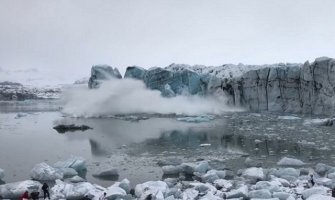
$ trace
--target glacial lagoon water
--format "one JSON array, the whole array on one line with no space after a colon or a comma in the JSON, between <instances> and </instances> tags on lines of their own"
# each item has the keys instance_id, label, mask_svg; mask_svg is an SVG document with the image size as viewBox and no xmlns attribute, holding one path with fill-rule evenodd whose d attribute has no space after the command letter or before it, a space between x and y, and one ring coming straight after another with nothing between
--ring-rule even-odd
<instances>
[{"instance_id":1,"label":"glacial lagoon water","mask_svg":"<svg viewBox=\"0 0 335 200\"><path fill-rule=\"evenodd\" d=\"M175 116L152 116L148 119L136 121L130 121L112 118L72 118L64 116L59 110L58 102L49 101L31 102L1 103L0 118L0 167L5 170L6 176L4 181L11 182L29 179L29 173L36 163L45 162L51 165L57 161L66 159L72 155L81 156L87 159L88 169L85 178L91 182L107 186L111 185L116 179L128 178L133 185L145 181L162 179L162 172L158 163L167 160L187 162L204 159L209 160L211 165L217 169L229 168L235 171L244 167L243 162L247 156L263 161L263 166L274 166L279 159L284 156L293 156L302 160L312 166L316 163L321 162L334 165L335 153L334 154L335 127L316 126L305 123L316 117L293 115L282 117L283 114L269 113L249 113L245 112L227 113L216 117L211 122L196 123L178 122ZM72 124L84 124L94 128L84 132L78 131L61 134L52 128L58 124ZM118 169L120 176L112 180L102 180L91 175L99 168L107 168L112 166ZM211 144L202 148L201 144Z\"/></svg>"}]
</instances>

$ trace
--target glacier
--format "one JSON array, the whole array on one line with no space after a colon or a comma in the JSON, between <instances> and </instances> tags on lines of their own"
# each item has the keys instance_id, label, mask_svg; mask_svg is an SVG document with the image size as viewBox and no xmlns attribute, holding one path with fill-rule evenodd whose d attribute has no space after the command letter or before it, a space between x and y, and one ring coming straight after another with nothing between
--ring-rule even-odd
<instances>
[{"instance_id":1,"label":"glacier","mask_svg":"<svg viewBox=\"0 0 335 200\"><path fill-rule=\"evenodd\" d=\"M230 64L214 67L209 67L198 65L193 66L181 64L173 64L163 68L156 67L148 69L136 66L131 66L127 68L124 77L126 79L134 79L143 81L147 88L160 91L163 96L168 97L172 97L180 95L227 96L227 103L234 106L241 106L251 111L259 112L263 111L325 115L332 115L335 110L335 59L326 57L320 57L310 64L308 61L303 64L297 63L282 63L267 65L245 65L241 64L235 65ZM117 70L109 66L108 70L104 70L103 73L108 73L110 78L111 76L120 80L121 76ZM99 80L99 76L93 74L100 74L100 69L93 65L91 79L95 80ZM100 79L105 81L106 75ZM92 88L92 83L89 83L89 87Z\"/></svg>"}]
</instances>

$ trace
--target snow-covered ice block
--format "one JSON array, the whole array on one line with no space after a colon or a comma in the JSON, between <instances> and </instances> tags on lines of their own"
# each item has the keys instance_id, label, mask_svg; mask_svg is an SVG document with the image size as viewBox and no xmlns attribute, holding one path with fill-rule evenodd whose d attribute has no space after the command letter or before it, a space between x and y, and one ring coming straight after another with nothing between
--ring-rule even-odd
<instances>
[{"instance_id":1,"label":"snow-covered ice block","mask_svg":"<svg viewBox=\"0 0 335 200\"><path fill-rule=\"evenodd\" d=\"M259 190L265 189L270 191L271 192L275 192L280 191L280 186L283 185L279 182L275 181L260 181L256 183L255 187L258 191Z\"/></svg>"},{"instance_id":2,"label":"snow-covered ice block","mask_svg":"<svg viewBox=\"0 0 335 200\"><path fill-rule=\"evenodd\" d=\"M284 192L274 192L273 195L273 197L278 198L280 200L286 200L292 195L290 193Z\"/></svg>"},{"instance_id":3,"label":"snow-covered ice block","mask_svg":"<svg viewBox=\"0 0 335 200\"><path fill-rule=\"evenodd\" d=\"M83 171L81 170L86 170L86 160L84 158L75 156L71 156L70 158L64 161L59 161L54 164L54 167L57 168L72 168L76 170L78 172Z\"/></svg>"},{"instance_id":4,"label":"snow-covered ice block","mask_svg":"<svg viewBox=\"0 0 335 200\"><path fill-rule=\"evenodd\" d=\"M207 161L201 161L194 169L195 172L204 173L205 173L210 169L209 165Z\"/></svg>"},{"instance_id":5,"label":"snow-covered ice block","mask_svg":"<svg viewBox=\"0 0 335 200\"><path fill-rule=\"evenodd\" d=\"M195 166L196 168L196 164L194 163L183 163L182 162L181 167L184 173L189 175L193 175L194 171Z\"/></svg>"},{"instance_id":6,"label":"snow-covered ice block","mask_svg":"<svg viewBox=\"0 0 335 200\"><path fill-rule=\"evenodd\" d=\"M319 194L313 194L315 195L311 195L311 196L306 199L308 200L335 200L335 198L333 197L328 196Z\"/></svg>"},{"instance_id":7,"label":"snow-covered ice block","mask_svg":"<svg viewBox=\"0 0 335 200\"><path fill-rule=\"evenodd\" d=\"M199 191L198 191L193 188L188 188L190 189L187 189L183 192L182 197L183 200L188 200L197 199L195 198L199 195Z\"/></svg>"},{"instance_id":8,"label":"snow-covered ice block","mask_svg":"<svg viewBox=\"0 0 335 200\"><path fill-rule=\"evenodd\" d=\"M245 185L241 186L240 188L233 190L232 190L226 194L226 196L228 199L237 198L243 198L243 199L248 197L248 187Z\"/></svg>"},{"instance_id":9,"label":"snow-covered ice block","mask_svg":"<svg viewBox=\"0 0 335 200\"><path fill-rule=\"evenodd\" d=\"M78 174L78 173L75 169L71 168L59 168L59 170L63 173L64 177L70 177L77 176Z\"/></svg>"},{"instance_id":10,"label":"snow-covered ice block","mask_svg":"<svg viewBox=\"0 0 335 200\"><path fill-rule=\"evenodd\" d=\"M37 191L41 188L42 184L37 181L28 180L19 182L4 184L5 185L0 185L0 196L4 199L15 199L19 198L25 191L33 192L31 191Z\"/></svg>"},{"instance_id":11,"label":"snow-covered ice block","mask_svg":"<svg viewBox=\"0 0 335 200\"><path fill-rule=\"evenodd\" d=\"M107 193L106 198L109 199L125 199L123 198L127 196L127 195L126 191L123 189L117 186L110 186L112 187L108 187L106 193Z\"/></svg>"},{"instance_id":12,"label":"snow-covered ice block","mask_svg":"<svg viewBox=\"0 0 335 200\"><path fill-rule=\"evenodd\" d=\"M263 180L265 176L262 168L250 167L252 168L247 168L242 174L243 177L247 179L250 179L254 181L261 180Z\"/></svg>"},{"instance_id":13,"label":"snow-covered ice block","mask_svg":"<svg viewBox=\"0 0 335 200\"><path fill-rule=\"evenodd\" d=\"M279 161L278 160L277 165L282 166L296 166L298 167L303 166L306 164L300 160L292 158L285 157L283 158Z\"/></svg>"},{"instance_id":14,"label":"snow-covered ice block","mask_svg":"<svg viewBox=\"0 0 335 200\"><path fill-rule=\"evenodd\" d=\"M231 181L223 179L218 179L214 181L214 186L219 189L221 190L225 190L225 191L229 190L233 188L233 185Z\"/></svg>"},{"instance_id":15,"label":"snow-covered ice block","mask_svg":"<svg viewBox=\"0 0 335 200\"><path fill-rule=\"evenodd\" d=\"M51 188L52 199L79 199L87 195L91 198L98 198L106 189L100 186L86 182L81 183L69 184L71 183L66 183L60 180L56 180L56 184Z\"/></svg>"},{"instance_id":16,"label":"snow-covered ice block","mask_svg":"<svg viewBox=\"0 0 335 200\"><path fill-rule=\"evenodd\" d=\"M127 179L124 179L120 182L116 182L112 185L118 187L119 187L126 191L126 193L129 193L131 188L130 183L131 182Z\"/></svg>"},{"instance_id":17,"label":"snow-covered ice block","mask_svg":"<svg viewBox=\"0 0 335 200\"><path fill-rule=\"evenodd\" d=\"M302 191L302 195L304 198L305 199L306 199L315 194L326 195L327 195L327 190L329 190L328 188L321 186L316 186L318 187L313 187L309 189L305 189L307 190Z\"/></svg>"},{"instance_id":18,"label":"snow-covered ice block","mask_svg":"<svg viewBox=\"0 0 335 200\"><path fill-rule=\"evenodd\" d=\"M44 163L40 163L36 165L35 166L32 170L31 169L30 176L31 178L35 180L46 181L53 181L57 179L62 179L63 177L63 173L59 170L48 165L49 164Z\"/></svg>"},{"instance_id":19,"label":"snow-covered ice block","mask_svg":"<svg viewBox=\"0 0 335 200\"><path fill-rule=\"evenodd\" d=\"M269 190L265 189L260 189L262 190L257 190L249 191L248 195L250 199L251 198L252 200L252 198L267 199L271 198L272 196Z\"/></svg>"},{"instance_id":20,"label":"snow-covered ice block","mask_svg":"<svg viewBox=\"0 0 335 200\"><path fill-rule=\"evenodd\" d=\"M144 183L136 185L135 190L135 194L138 198L142 199L150 195L152 195L152 198L155 199L164 199L164 195L168 190L168 186L165 182L161 181L149 181Z\"/></svg>"}]
</instances>

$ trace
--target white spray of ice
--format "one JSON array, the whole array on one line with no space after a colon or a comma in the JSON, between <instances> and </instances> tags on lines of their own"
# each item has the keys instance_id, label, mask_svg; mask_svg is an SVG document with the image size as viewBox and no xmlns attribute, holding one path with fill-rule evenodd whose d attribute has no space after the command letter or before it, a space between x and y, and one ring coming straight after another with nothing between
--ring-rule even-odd
<instances>
[{"instance_id":1,"label":"white spray of ice","mask_svg":"<svg viewBox=\"0 0 335 200\"><path fill-rule=\"evenodd\" d=\"M94 117L121 114L147 113L150 114L168 114L189 115L212 114L220 114L224 112L237 111L241 110L227 105L225 97L203 97L195 95L193 96L179 96L171 98L166 98L161 96L160 91L147 89L142 81L127 79L120 79L118 80L112 80L104 82L99 89L89 89L82 86L69 88L65 93L65 104L63 110L64 113L77 117Z\"/></svg>"}]
</instances>

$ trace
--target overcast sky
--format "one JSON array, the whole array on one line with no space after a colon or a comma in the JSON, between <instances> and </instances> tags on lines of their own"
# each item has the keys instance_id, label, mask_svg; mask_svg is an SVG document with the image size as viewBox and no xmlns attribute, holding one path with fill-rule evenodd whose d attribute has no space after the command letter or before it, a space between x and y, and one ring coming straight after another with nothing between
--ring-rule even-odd
<instances>
[{"instance_id":1,"label":"overcast sky","mask_svg":"<svg viewBox=\"0 0 335 200\"><path fill-rule=\"evenodd\" d=\"M307 60L313 61L317 57L324 56L335 57L335 0L174 0L33 0L0 0L0 67L4 69L23 69L34 68L51 72L53 76L76 77L88 76L91 65L105 63L119 68L122 74L128 65L137 65L146 68L154 66L164 66L174 63L217 65L228 63L260 64L282 62L303 62ZM71 72L60 75L65 69Z\"/></svg>"}]
</instances>

